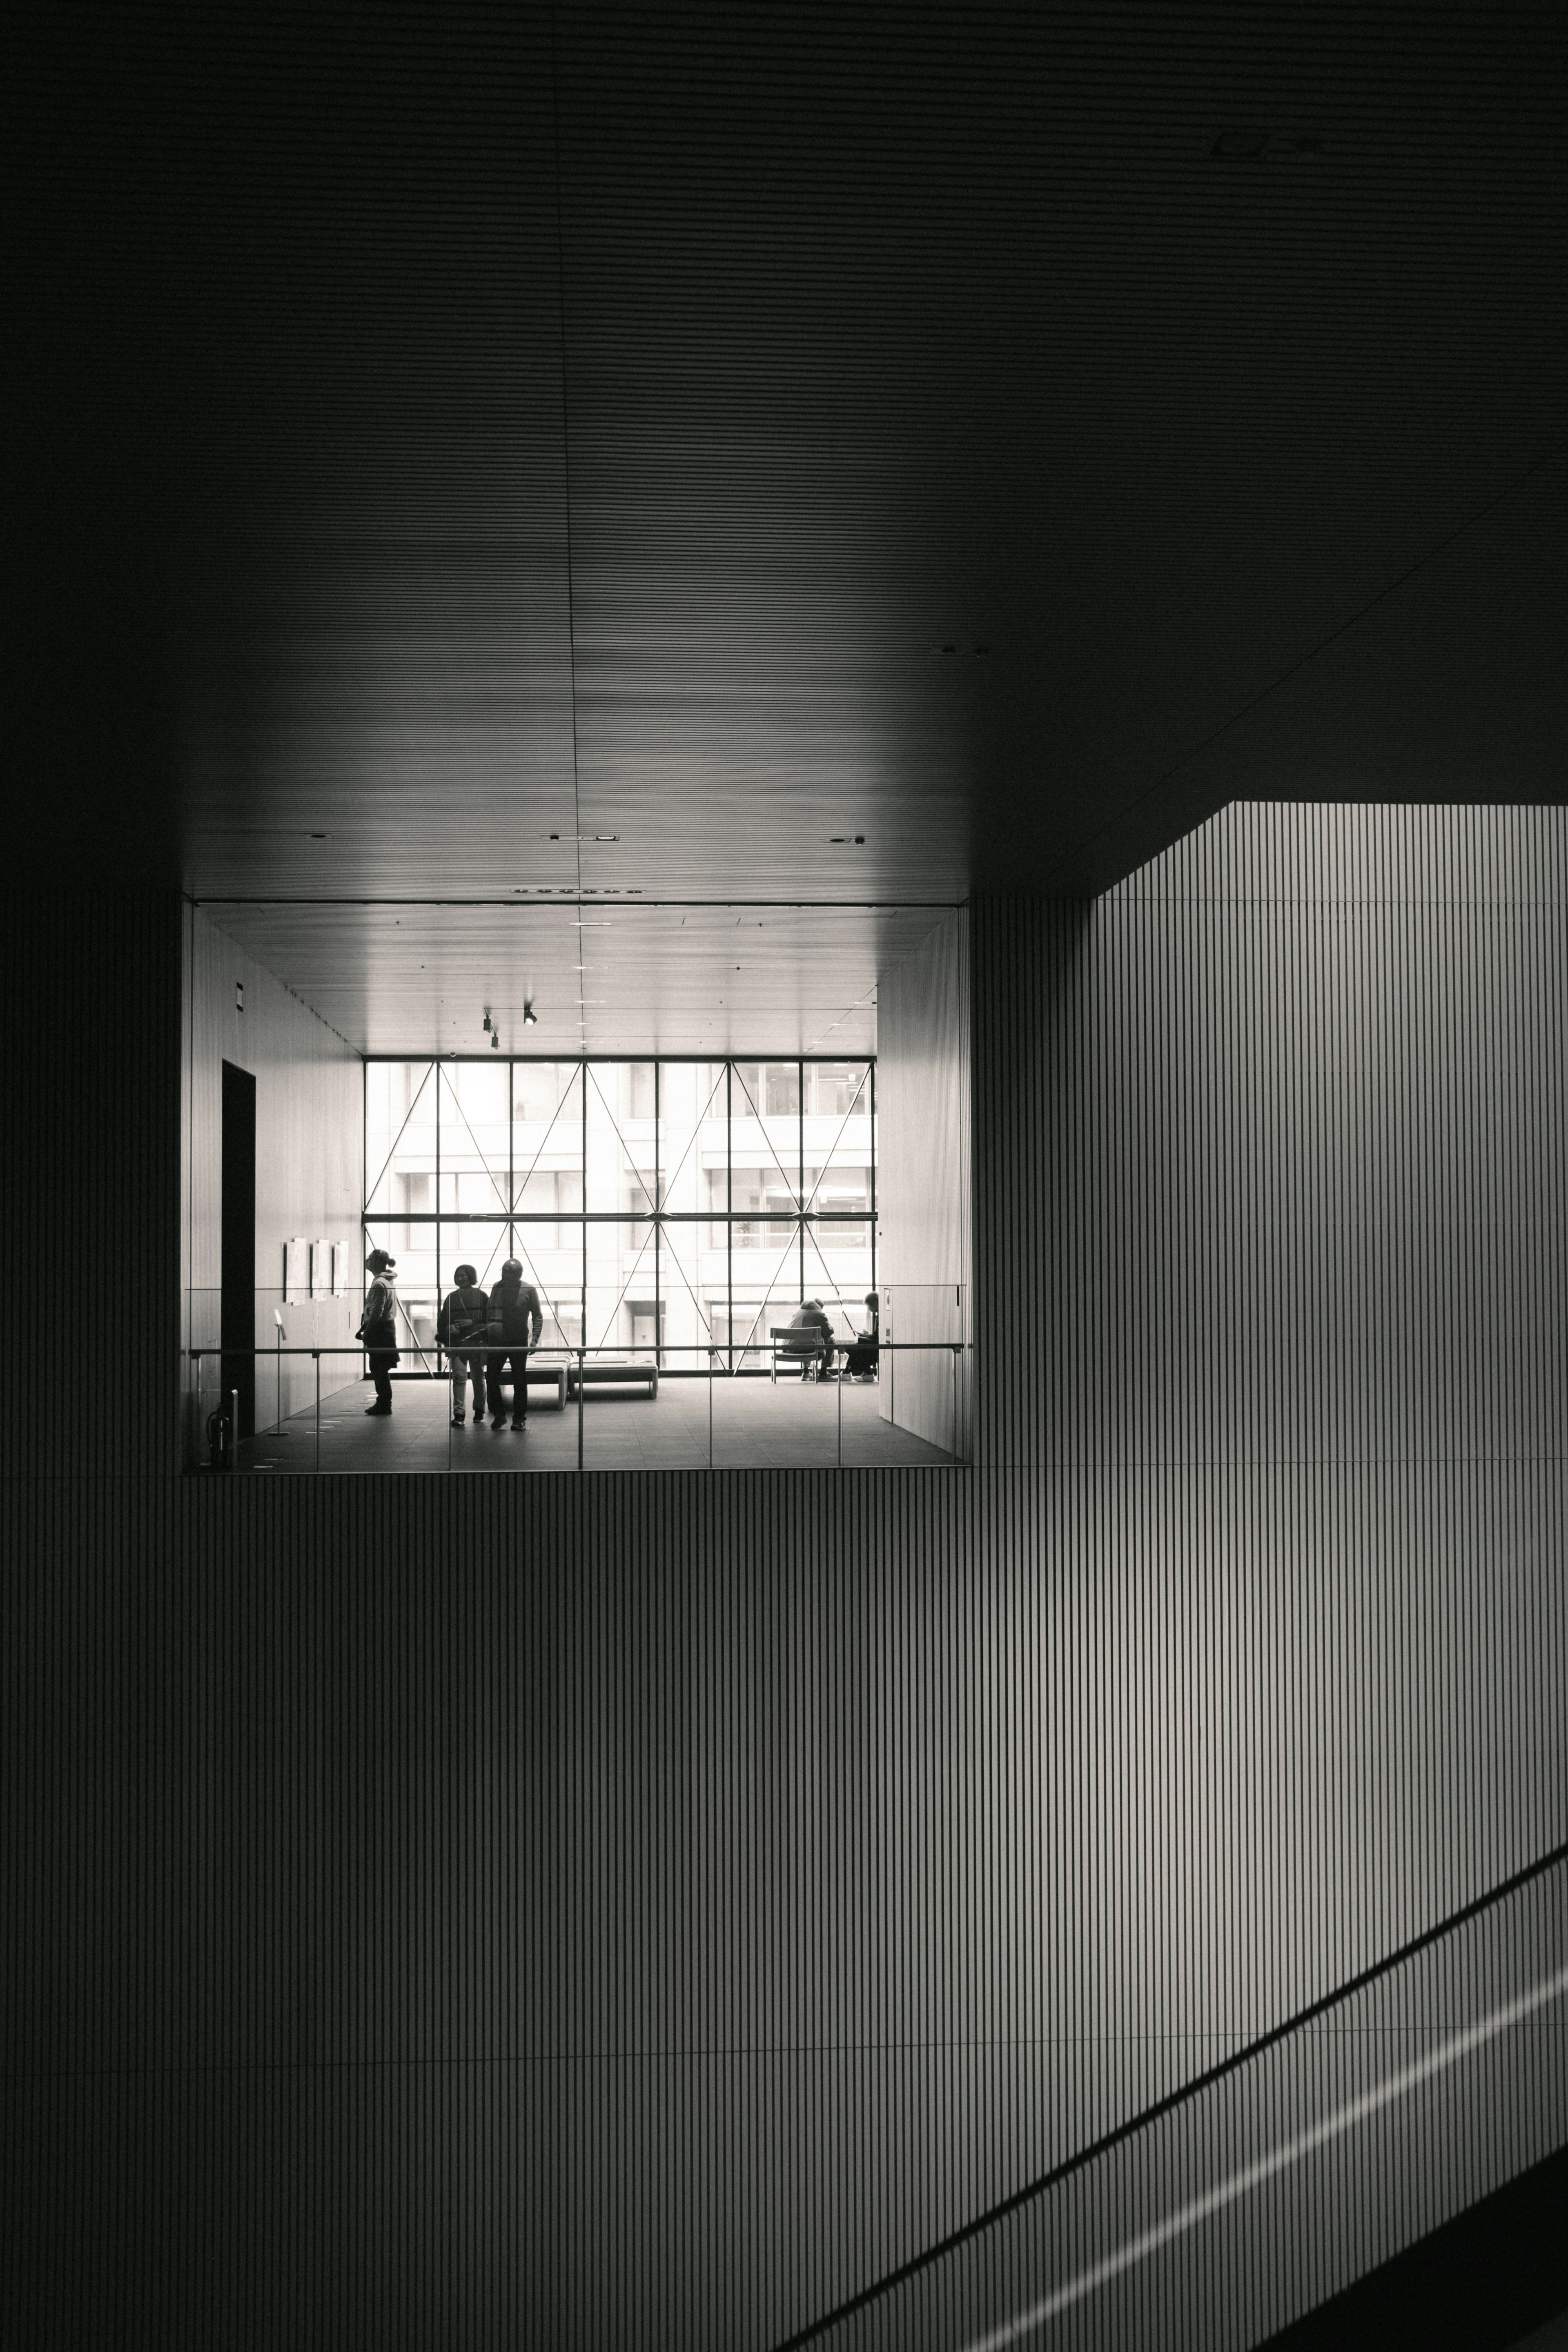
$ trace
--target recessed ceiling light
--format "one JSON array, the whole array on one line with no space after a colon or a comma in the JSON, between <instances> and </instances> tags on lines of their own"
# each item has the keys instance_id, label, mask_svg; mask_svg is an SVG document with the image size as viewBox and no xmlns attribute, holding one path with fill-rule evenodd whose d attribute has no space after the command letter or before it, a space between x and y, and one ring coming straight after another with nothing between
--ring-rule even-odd
<instances>
[{"instance_id":1,"label":"recessed ceiling light","mask_svg":"<svg viewBox=\"0 0 1568 2352\"><path fill-rule=\"evenodd\" d=\"M331 837L328 834L321 832L313 832L309 834L304 837L315 841L324 841Z\"/></svg>"}]
</instances>

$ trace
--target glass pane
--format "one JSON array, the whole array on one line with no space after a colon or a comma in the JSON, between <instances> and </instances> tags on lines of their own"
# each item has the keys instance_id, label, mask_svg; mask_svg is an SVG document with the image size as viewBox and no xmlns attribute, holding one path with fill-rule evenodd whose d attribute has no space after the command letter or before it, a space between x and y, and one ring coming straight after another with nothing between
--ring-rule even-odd
<instances>
[{"instance_id":1,"label":"glass pane","mask_svg":"<svg viewBox=\"0 0 1568 2352\"><path fill-rule=\"evenodd\" d=\"M710 1229L710 1246L722 1251L727 1248L728 1220L726 1214L730 1203L729 1173L727 1167L703 1170L704 1203L711 1213L713 1220Z\"/></svg>"},{"instance_id":2,"label":"glass pane","mask_svg":"<svg viewBox=\"0 0 1568 2352\"><path fill-rule=\"evenodd\" d=\"M723 1212L727 1207L726 1065L720 1063L666 1063L659 1070L660 1108L658 1162L662 1208L672 1213Z\"/></svg>"},{"instance_id":3,"label":"glass pane","mask_svg":"<svg viewBox=\"0 0 1568 2352\"><path fill-rule=\"evenodd\" d=\"M765 1116L770 1119L796 1116L801 1108L799 1065L793 1063L770 1063L763 1065L763 1098L762 1106Z\"/></svg>"},{"instance_id":4,"label":"glass pane","mask_svg":"<svg viewBox=\"0 0 1568 2352\"><path fill-rule=\"evenodd\" d=\"M869 1326L871 1309L867 1299L872 1286L869 1224L823 1218L809 1221L805 1236L805 1286L809 1294L821 1299L837 1339L844 1345Z\"/></svg>"},{"instance_id":5,"label":"glass pane","mask_svg":"<svg viewBox=\"0 0 1568 2352\"><path fill-rule=\"evenodd\" d=\"M585 1184L586 1206L590 1212L647 1213L654 1205L656 1146L653 1065L649 1064L590 1064L586 1073L588 1143ZM644 1114L634 1114L633 1102L647 1106Z\"/></svg>"},{"instance_id":6,"label":"glass pane","mask_svg":"<svg viewBox=\"0 0 1568 2352\"><path fill-rule=\"evenodd\" d=\"M580 1064L519 1063L512 1065L512 1179L514 1205L530 1213L554 1214L580 1211L583 1160L583 1072Z\"/></svg>"},{"instance_id":7,"label":"glass pane","mask_svg":"<svg viewBox=\"0 0 1568 2352\"><path fill-rule=\"evenodd\" d=\"M506 1222L467 1222L443 1219L436 1229L440 1291L444 1298L456 1286L457 1266L465 1263L473 1266L479 1286L488 1291L500 1280L501 1265L509 1252L509 1234Z\"/></svg>"},{"instance_id":8,"label":"glass pane","mask_svg":"<svg viewBox=\"0 0 1568 2352\"><path fill-rule=\"evenodd\" d=\"M731 1327L736 1370L768 1369L772 1357L771 1329L786 1325L802 1304L798 1226L784 1248L774 1250L765 1258L758 1252L743 1259L738 1248L735 1254Z\"/></svg>"},{"instance_id":9,"label":"glass pane","mask_svg":"<svg viewBox=\"0 0 1568 2352\"><path fill-rule=\"evenodd\" d=\"M792 1063L735 1063L733 1071L731 1152L735 1169L735 1209L754 1209L776 1199L785 1209L799 1207L799 1064ZM747 1181L742 1185L742 1171L747 1171Z\"/></svg>"},{"instance_id":10,"label":"glass pane","mask_svg":"<svg viewBox=\"0 0 1568 2352\"><path fill-rule=\"evenodd\" d=\"M517 1188L515 1219L529 1223L532 1246L548 1250L558 1245L557 1228L568 1223L574 1228L580 1223L582 1206L582 1178L578 1169L548 1170L540 1166L524 1177ZM578 1245L561 1233L559 1245L569 1247Z\"/></svg>"},{"instance_id":11,"label":"glass pane","mask_svg":"<svg viewBox=\"0 0 1568 2352\"><path fill-rule=\"evenodd\" d=\"M851 1114L868 1115L868 1062L817 1062L804 1066L804 1107L807 1118L841 1118Z\"/></svg>"},{"instance_id":12,"label":"glass pane","mask_svg":"<svg viewBox=\"0 0 1568 2352\"><path fill-rule=\"evenodd\" d=\"M605 1221L587 1223L586 1345L607 1354L628 1354L634 1349L634 1318L640 1318L645 1331L637 1351L651 1355L655 1346L653 1303L659 1294L656 1228L651 1220L621 1222Z\"/></svg>"},{"instance_id":13,"label":"glass pane","mask_svg":"<svg viewBox=\"0 0 1568 2352\"><path fill-rule=\"evenodd\" d=\"M439 1065L438 1077L440 1117L440 1209L475 1214L506 1210L510 1124L509 1104L510 1072L505 1063L497 1063L457 1062Z\"/></svg>"},{"instance_id":14,"label":"glass pane","mask_svg":"<svg viewBox=\"0 0 1568 2352\"><path fill-rule=\"evenodd\" d=\"M777 1171L737 1165L733 1171L734 1245L737 1255L743 1251L771 1252L777 1257L799 1229L793 1191Z\"/></svg>"},{"instance_id":15,"label":"glass pane","mask_svg":"<svg viewBox=\"0 0 1568 2352\"><path fill-rule=\"evenodd\" d=\"M666 1369L674 1371L706 1370L710 1360L706 1352L710 1341L727 1342L727 1260L723 1225L710 1226L706 1220L669 1220L660 1230L660 1293L664 1307L663 1336Z\"/></svg>"},{"instance_id":16,"label":"glass pane","mask_svg":"<svg viewBox=\"0 0 1568 2352\"><path fill-rule=\"evenodd\" d=\"M840 1402L836 1381L802 1381L798 1370L781 1370L775 1386L765 1381L721 1380L715 1384L712 1401L712 1447L715 1466L833 1467L840 1456Z\"/></svg>"},{"instance_id":17,"label":"glass pane","mask_svg":"<svg viewBox=\"0 0 1568 2352\"><path fill-rule=\"evenodd\" d=\"M367 1062L364 1066L366 1113L366 1207L374 1213L394 1213L408 1210L416 1199L432 1210L436 1161L436 1089L433 1063L426 1062Z\"/></svg>"},{"instance_id":18,"label":"glass pane","mask_svg":"<svg viewBox=\"0 0 1568 2352\"><path fill-rule=\"evenodd\" d=\"M858 1210L868 1217L872 1207L872 1135L870 1065L848 1062L806 1066L805 1169L804 1182L807 1206L831 1213Z\"/></svg>"}]
</instances>

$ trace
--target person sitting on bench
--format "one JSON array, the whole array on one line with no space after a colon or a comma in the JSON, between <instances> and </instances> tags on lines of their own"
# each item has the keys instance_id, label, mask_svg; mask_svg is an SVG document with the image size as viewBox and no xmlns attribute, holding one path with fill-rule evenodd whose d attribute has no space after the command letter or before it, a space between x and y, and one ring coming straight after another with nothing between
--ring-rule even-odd
<instances>
[{"instance_id":1,"label":"person sitting on bench","mask_svg":"<svg viewBox=\"0 0 1568 2352\"><path fill-rule=\"evenodd\" d=\"M521 1262L510 1257L503 1265L501 1277L490 1293L489 1330L492 1342L500 1342L488 1356L487 1372L492 1430L501 1429L505 1416L502 1384L503 1369L510 1360L513 1390L511 1428L521 1429L527 1419L527 1356L530 1346L538 1347L542 1333L542 1316L537 1290L524 1280Z\"/></svg>"},{"instance_id":2,"label":"person sitting on bench","mask_svg":"<svg viewBox=\"0 0 1568 2352\"><path fill-rule=\"evenodd\" d=\"M802 1358L802 1381L810 1378L815 1368L819 1377L830 1368L835 1349L831 1323L819 1300L805 1301L791 1318L788 1328L791 1334L800 1333L798 1340L791 1337L781 1343L788 1356Z\"/></svg>"}]
</instances>

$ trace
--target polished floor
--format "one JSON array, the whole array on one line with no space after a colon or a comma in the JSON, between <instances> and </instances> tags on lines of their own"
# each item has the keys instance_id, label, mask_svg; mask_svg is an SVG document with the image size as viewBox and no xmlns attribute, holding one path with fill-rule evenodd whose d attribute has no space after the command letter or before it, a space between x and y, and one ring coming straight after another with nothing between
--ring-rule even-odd
<instances>
[{"instance_id":1,"label":"polished floor","mask_svg":"<svg viewBox=\"0 0 1568 2352\"><path fill-rule=\"evenodd\" d=\"M533 1403L525 1430L495 1432L487 1423L450 1425L448 1386L427 1379L396 1381L393 1413L385 1419L364 1417L372 1389L358 1382L324 1399L320 1411L303 1412L239 1449L240 1470L333 1474L455 1472L569 1472L586 1469L950 1465L952 1455L879 1418L878 1388L872 1384L741 1379L713 1381L710 1416L708 1381L666 1378L655 1401L636 1393L590 1391L581 1414L574 1399L564 1412Z\"/></svg>"}]
</instances>

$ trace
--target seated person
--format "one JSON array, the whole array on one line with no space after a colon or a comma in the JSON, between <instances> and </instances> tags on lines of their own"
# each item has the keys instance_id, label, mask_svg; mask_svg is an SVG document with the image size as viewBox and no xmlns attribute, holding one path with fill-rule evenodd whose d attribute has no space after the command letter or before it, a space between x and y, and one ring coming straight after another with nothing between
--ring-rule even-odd
<instances>
[{"instance_id":1,"label":"seated person","mask_svg":"<svg viewBox=\"0 0 1568 2352\"><path fill-rule=\"evenodd\" d=\"M878 1370L879 1300L877 1293L866 1294L864 1302L868 1310L869 1328L858 1333L847 1350L845 1367L846 1373L852 1378L875 1378Z\"/></svg>"},{"instance_id":2,"label":"seated person","mask_svg":"<svg viewBox=\"0 0 1568 2352\"><path fill-rule=\"evenodd\" d=\"M802 1381L809 1379L814 1370L820 1375L831 1366L835 1347L831 1325L820 1300L806 1300L791 1318L788 1328L791 1336L780 1343L786 1355L802 1359Z\"/></svg>"}]
</instances>

